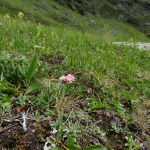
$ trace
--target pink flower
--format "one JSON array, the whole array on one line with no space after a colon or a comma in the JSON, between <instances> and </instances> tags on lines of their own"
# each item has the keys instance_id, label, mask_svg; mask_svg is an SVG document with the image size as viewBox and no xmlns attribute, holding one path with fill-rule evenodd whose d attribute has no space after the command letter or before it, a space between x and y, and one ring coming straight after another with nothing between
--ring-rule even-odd
<instances>
[{"instance_id":1,"label":"pink flower","mask_svg":"<svg viewBox=\"0 0 150 150\"><path fill-rule=\"evenodd\" d=\"M59 79L60 84L61 83L65 81L65 82L72 83L73 80L74 82L75 78L73 75L69 74L66 76L61 76Z\"/></svg>"},{"instance_id":2,"label":"pink flower","mask_svg":"<svg viewBox=\"0 0 150 150\"><path fill-rule=\"evenodd\" d=\"M71 82L75 80L75 77L73 75L69 74L68 74L65 79L66 82L71 83L73 83Z\"/></svg>"}]
</instances>

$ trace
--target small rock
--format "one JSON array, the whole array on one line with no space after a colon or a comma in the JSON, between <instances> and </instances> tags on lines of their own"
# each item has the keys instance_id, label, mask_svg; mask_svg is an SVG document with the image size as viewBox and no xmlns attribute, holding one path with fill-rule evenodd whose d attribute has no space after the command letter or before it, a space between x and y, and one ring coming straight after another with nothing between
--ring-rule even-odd
<instances>
[{"instance_id":1,"label":"small rock","mask_svg":"<svg viewBox=\"0 0 150 150\"><path fill-rule=\"evenodd\" d=\"M89 21L94 25L97 24L92 20Z\"/></svg>"},{"instance_id":2,"label":"small rock","mask_svg":"<svg viewBox=\"0 0 150 150\"><path fill-rule=\"evenodd\" d=\"M74 5L70 2L69 4L72 10L75 11L76 10Z\"/></svg>"},{"instance_id":3,"label":"small rock","mask_svg":"<svg viewBox=\"0 0 150 150\"><path fill-rule=\"evenodd\" d=\"M56 5L52 5L55 9L59 9Z\"/></svg>"},{"instance_id":4,"label":"small rock","mask_svg":"<svg viewBox=\"0 0 150 150\"><path fill-rule=\"evenodd\" d=\"M150 26L150 23L145 23L145 26Z\"/></svg>"}]
</instances>

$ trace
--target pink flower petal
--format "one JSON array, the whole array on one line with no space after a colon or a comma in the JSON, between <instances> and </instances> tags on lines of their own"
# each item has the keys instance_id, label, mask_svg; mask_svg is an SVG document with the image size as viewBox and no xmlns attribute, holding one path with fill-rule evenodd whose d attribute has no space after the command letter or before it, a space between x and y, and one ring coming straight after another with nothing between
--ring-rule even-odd
<instances>
[{"instance_id":1,"label":"pink flower petal","mask_svg":"<svg viewBox=\"0 0 150 150\"><path fill-rule=\"evenodd\" d=\"M73 83L71 82L75 80L75 77L73 75L69 74L68 74L65 79L66 82L71 83Z\"/></svg>"}]
</instances>

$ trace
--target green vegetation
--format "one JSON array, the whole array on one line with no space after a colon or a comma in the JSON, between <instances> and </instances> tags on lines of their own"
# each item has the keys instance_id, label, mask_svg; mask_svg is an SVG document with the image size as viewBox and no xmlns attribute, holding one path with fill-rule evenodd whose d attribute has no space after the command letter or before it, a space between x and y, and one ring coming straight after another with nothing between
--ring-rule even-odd
<instances>
[{"instance_id":1,"label":"green vegetation","mask_svg":"<svg viewBox=\"0 0 150 150\"><path fill-rule=\"evenodd\" d=\"M40 22L42 24L60 28L62 27L67 29L74 28L74 30L78 29L78 30L83 32L84 33L94 34L103 38L110 42L115 41L127 41L131 38L133 38L137 34L135 42L138 41L145 42L149 42L149 38L144 34L137 30L131 25L126 23L120 19L115 18L117 17L112 17L108 19L107 18L90 16L87 15L83 16L69 9L67 5L65 9L64 10L64 6L60 5L56 2L47 0L41 1L32 0L32 2L27 0L23 1L19 0L14 1L16 2L6 0L2 0L1 2L0 0L0 14L4 15L8 14L13 18L18 15L18 12L21 12L25 14L25 16L23 20L27 21L31 20L38 23ZM106 10L105 10L101 13L103 13L107 14ZM65 5L66 3L67 2L62 3ZM110 13L114 15L114 12Z\"/></svg>"},{"instance_id":2,"label":"green vegetation","mask_svg":"<svg viewBox=\"0 0 150 150\"><path fill-rule=\"evenodd\" d=\"M54 149L59 149L63 148L67 150L82 149L86 150L91 149L116 149L117 146L123 149L140 149L150 137L148 127L150 119L148 115L150 94L149 90L150 80L150 51L141 51L137 48L124 46L118 47L112 44L113 41L123 41L134 42L139 41L148 42L149 40L146 36L127 24L124 24L112 19L101 19L99 24L97 18L91 18L97 23L94 27L90 25L86 26L81 22L82 29L76 29L69 26L62 28L63 24L58 25L58 21L48 20L45 14L40 12L36 15L44 22L40 26L36 22L25 19L26 15L20 14L10 18L10 15L1 16L0 21L0 69L1 73L0 80L0 113L3 118L7 118L12 123L18 121L22 126L25 132L20 134L20 129L14 133L11 140L15 139L13 144L3 142L4 136L0 137L3 143L0 144L7 148L18 148L18 145L27 149L27 143L17 143L19 139L16 135L20 136L26 132L37 133L42 146L47 142L54 145ZM73 74L76 80L71 83L59 83L59 76ZM13 6L14 2L8 2L4 0L0 3L9 7L4 12L9 12L10 8L18 7L14 11L14 15L18 10L20 4ZM15 112L22 114L23 124L19 119L12 115L8 115L8 111L15 115ZM47 121L51 132L43 135L43 132L46 132L45 126ZM6 120L2 119L1 123L1 127L5 132ZM98 25L101 25L101 32L97 33ZM56 23L54 27L48 25L51 22ZM139 139L142 133L146 140ZM47 26L43 25L47 19L48 24ZM22 13L27 12L23 6ZM73 14L78 18L78 14ZM33 12L29 16L33 15L35 17Z\"/></svg>"}]
</instances>

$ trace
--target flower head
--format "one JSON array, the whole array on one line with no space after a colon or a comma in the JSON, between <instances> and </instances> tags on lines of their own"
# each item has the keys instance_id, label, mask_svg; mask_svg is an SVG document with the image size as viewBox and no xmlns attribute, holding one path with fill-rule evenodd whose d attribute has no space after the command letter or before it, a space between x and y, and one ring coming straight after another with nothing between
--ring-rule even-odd
<instances>
[{"instance_id":1,"label":"flower head","mask_svg":"<svg viewBox=\"0 0 150 150\"><path fill-rule=\"evenodd\" d=\"M109 54L113 53L111 52L113 51L108 51Z\"/></svg>"},{"instance_id":2,"label":"flower head","mask_svg":"<svg viewBox=\"0 0 150 150\"><path fill-rule=\"evenodd\" d=\"M69 74L66 76L61 76L59 79L59 81L60 83L65 82L72 83L73 80L74 82L75 78L73 75Z\"/></svg>"},{"instance_id":3,"label":"flower head","mask_svg":"<svg viewBox=\"0 0 150 150\"><path fill-rule=\"evenodd\" d=\"M71 83L73 83L71 82L75 80L75 77L73 75L69 74L68 74L65 79L66 82Z\"/></svg>"},{"instance_id":4,"label":"flower head","mask_svg":"<svg viewBox=\"0 0 150 150\"><path fill-rule=\"evenodd\" d=\"M7 14L3 17L7 20L11 19L10 18L9 14Z\"/></svg>"},{"instance_id":5,"label":"flower head","mask_svg":"<svg viewBox=\"0 0 150 150\"><path fill-rule=\"evenodd\" d=\"M24 15L22 12L21 12L19 12L18 16L21 20Z\"/></svg>"}]
</instances>

